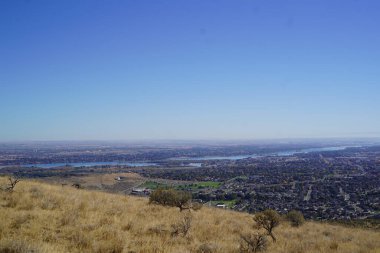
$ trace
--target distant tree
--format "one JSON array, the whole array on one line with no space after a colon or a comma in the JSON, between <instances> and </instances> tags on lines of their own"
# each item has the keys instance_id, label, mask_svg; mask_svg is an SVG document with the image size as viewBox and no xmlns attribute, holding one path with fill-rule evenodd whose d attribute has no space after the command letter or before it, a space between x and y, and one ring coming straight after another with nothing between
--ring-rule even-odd
<instances>
[{"instance_id":1,"label":"distant tree","mask_svg":"<svg viewBox=\"0 0 380 253\"><path fill-rule=\"evenodd\" d=\"M258 227L266 230L268 235L269 235L275 243L276 239L276 238L273 233L273 229L279 225L280 223L280 215L274 210L268 209L264 211L256 214L255 213L254 219Z\"/></svg>"},{"instance_id":2,"label":"distant tree","mask_svg":"<svg viewBox=\"0 0 380 253\"><path fill-rule=\"evenodd\" d=\"M293 210L286 215L286 219L290 222L292 226L297 227L302 225L305 221L303 214L299 211Z\"/></svg>"}]
</instances>

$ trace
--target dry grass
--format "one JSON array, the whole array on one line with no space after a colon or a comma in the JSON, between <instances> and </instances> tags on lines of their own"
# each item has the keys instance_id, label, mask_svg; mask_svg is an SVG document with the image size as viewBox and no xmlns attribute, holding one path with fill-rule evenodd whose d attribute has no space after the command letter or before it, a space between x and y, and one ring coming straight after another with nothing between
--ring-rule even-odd
<instances>
[{"instance_id":1,"label":"dry grass","mask_svg":"<svg viewBox=\"0 0 380 253\"><path fill-rule=\"evenodd\" d=\"M94 174L81 177L81 181L84 181L83 185L85 186L89 186L98 184L109 185L113 185L119 181L114 180L117 177L121 177L125 178L124 180L143 182L144 180L139 174L135 173L112 173L110 174Z\"/></svg>"},{"instance_id":2,"label":"dry grass","mask_svg":"<svg viewBox=\"0 0 380 253\"><path fill-rule=\"evenodd\" d=\"M28 181L21 181L16 187L13 193L0 192L0 252L97 252L101 253L134 252L176 252L180 253L193 252L239 252L240 234L254 232L252 215L206 207L196 212L179 212L178 208L166 207L148 204L147 199L74 189L69 187L63 187ZM270 242L267 252L276 253L301 253L305 252L320 253L334 253L338 252L351 253L371 253L380 252L380 233L373 231L309 222L296 229L286 222L279 226L275 231L278 240L275 244ZM185 233L173 233L173 228L178 228L186 220L185 216L190 217L191 223L190 229ZM5 179L0 177L0 185L5 184Z\"/></svg>"},{"instance_id":3,"label":"dry grass","mask_svg":"<svg viewBox=\"0 0 380 253\"><path fill-rule=\"evenodd\" d=\"M74 183L78 183L85 188L93 188L100 187L103 185L107 186L111 186L120 182L114 179L117 177L121 177L124 179L121 181L130 183L132 185L138 185L144 182L146 180L137 173L130 172L128 173L117 173L95 174L91 174L80 176L72 176L63 178L55 176L51 177L45 177L38 180L41 182L47 182L53 184L65 184L70 185Z\"/></svg>"}]
</instances>

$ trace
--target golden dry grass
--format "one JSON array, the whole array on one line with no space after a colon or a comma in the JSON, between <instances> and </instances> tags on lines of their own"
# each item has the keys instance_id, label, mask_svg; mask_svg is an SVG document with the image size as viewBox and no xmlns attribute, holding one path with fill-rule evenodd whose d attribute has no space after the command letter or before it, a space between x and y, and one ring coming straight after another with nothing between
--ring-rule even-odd
<instances>
[{"instance_id":1,"label":"golden dry grass","mask_svg":"<svg viewBox=\"0 0 380 253\"><path fill-rule=\"evenodd\" d=\"M42 178L38 181L45 182L56 184L67 184L80 183L84 188L105 185L109 186L119 183L114 179L117 177L123 177L123 181L129 182L136 185L143 183L146 180L137 173L130 172L128 173L118 173L96 174L91 174L84 176L74 176L62 178L60 177L50 177Z\"/></svg>"},{"instance_id":2,"label":"golden dry grass","mask_svg":"<svg viewBox=\"0 0 380 253\"><path fill-rule=\"evenodd\" d=\"M148 199L82 190L30 181L21 181L16 187L13 193L0 192L0 252L56 252L97 252L101 253L112 252L176 252L180 253L193 252L239 252L239 234L244 233L254 232L252 215L206 207L196 212L179 212L178 208L165 207L147 203ZM275 253L301 253L305 252L320 253L333 253L337 252L352 253L371 253L380 252L380 233L375 231L342 227L312 222L307 222L301 228L294 228L284 222L275 231L278 239L277 243L270 242L266 252ZM191 227L187 235L172 236L172 224L180 224L184 216L191 216ZM0 186L6 183L4 178L0 178Z\"/></svg>"},{"instance_id":3,"label":"golden dry grass","mask_svg":"<svg viewBox=\"0 0 380 253\"><path fill-rule=\"evenodd\" d=\"M142 183L144 180L139 174L135 173L111 173L109 174L96 174L85 176L80 178L80 182L82 183L84 187L96 185L100 184L107 185L113 185L119 182L114 179L117 177L123 177L124 179L125 180L140 183ZM71 178L75 182L78 178L76 177Z\"/></svg>"}]
</instances>

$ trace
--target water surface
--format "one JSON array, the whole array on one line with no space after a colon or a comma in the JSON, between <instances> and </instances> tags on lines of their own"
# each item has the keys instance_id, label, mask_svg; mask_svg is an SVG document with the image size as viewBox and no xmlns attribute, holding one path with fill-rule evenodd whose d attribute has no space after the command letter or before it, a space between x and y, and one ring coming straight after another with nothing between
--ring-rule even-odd
<instances>
[{"instance_id":1,"label":"water surface","mask_svg":"<svg viewBox=\"0 0 380 253\"><path fill-rule=\"evenodd\" d=\"M32 164L20 165L23 167L30 167L47 168L51 168L68 166L75 167L84 167L103 166L115 166L119 165L122 166L122 165L126 166L137 167L151 166L155 166L158 165L154 163L142 162L80 162L76 163L59 163L39 164Z\"/></svg>"},{"instance_id":2,"label":"water surface","mask_svg":"<svg viewBox=\"0 0 380 253\"><path fill-rule=\"evenodd\" d=\"M237 160L249 158L263 157L270 156L291 156L297 154L302 154L316 152L321 152L334 151L345 150L346 148L353 147L359 147L357 146L337 146L335 147L326 147L314 148L298 149L294 150L282 151L271 153L263 154L257 155L259 154L244 155L222 156L214 156L196 157L192 157L172 158L175 160L192 160L196 161L215 160Z\"/></svg>"}]
</instances>

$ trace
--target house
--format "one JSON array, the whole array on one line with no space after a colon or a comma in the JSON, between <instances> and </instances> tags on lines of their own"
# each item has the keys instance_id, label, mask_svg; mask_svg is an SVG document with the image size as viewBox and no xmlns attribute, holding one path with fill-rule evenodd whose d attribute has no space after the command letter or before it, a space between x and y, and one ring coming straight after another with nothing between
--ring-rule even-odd
<instances>
[{"instance_id":1,"label":"house","mask_svg":"<svg viewBox=\"0 0 380 253\"><path fill-rule=\"evenodd\" d=\"M148 195L150 194L150 190L145 188L133 188L131 194L134 195L140 195L138 196Z\"/></svg>"},{"instance_id":2,"label":"house","mask_svg":"<svg viewBox=\"0 0 380 253\"><path fill-rule=\"evenodd\" d=\"M226 208L227 206L227 205L222 203L218 203L216 206L216 207L221 208Z\"/></svg>"}]
</instances>

